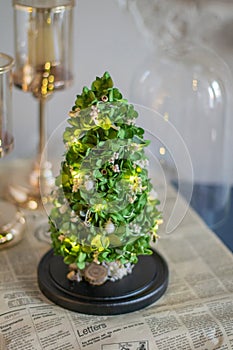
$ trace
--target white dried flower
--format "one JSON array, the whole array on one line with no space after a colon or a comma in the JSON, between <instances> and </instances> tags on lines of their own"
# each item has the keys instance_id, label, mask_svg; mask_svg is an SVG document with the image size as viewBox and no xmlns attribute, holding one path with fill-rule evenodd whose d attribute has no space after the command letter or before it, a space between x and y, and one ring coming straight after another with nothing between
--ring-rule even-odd
<instances>
[{"instance_id":1,"label":"white dried flower","mask_svg":"<svg viewBox=\"0 0 233 350\"><path fill-rule=\"evenodd\" d=\"M118 152L114 152L112 157L111 157L109 161L112 165L113 164L115 163L115 159L116 161L119 157L119 153Z\"/></svg>"},{"instance_id":2,"label":"white dried flower","mask_svg":"<svg viewBox=\"0 0 233 350\"><path fill-rule=\"evenodd\" d=\"M126 120L126 122L127 125L131 125L135 124L135 120L133 119L130 119Z\"/></svg>"},{"instance_id":3,"label":"white dried flower","mask_svg":"<svg viewBox=\"0 0 233 350\"><path fill-rule=\"evenodd\" d=\"M108 270L108 279L114 282L121 279L132 272L134 265L130 263L123 265L116 261L108 263L102 263Z\"/></svg>"},{"instance_id":4,"label":"white dried flower","mask_svg":"<svg viewBox=\"0 0 233 350\"><path fill-rule=\"evenodd\" d=\"M106 232L109 234L113 233L115 230L115 226L110 219L106 224L105 227Z\"/></svg>"},{"instance_id":5,"label":"white dried flower","mask_svg":"<svg viewBox=\"0 0 233 350\"><path fill-rule=\"evenodd\" d=\"M93 180L88 180L86 181L85 181L84 185L87 191L91 191L93 189L94 185L94 184Z\"/></svg>"},{"instance_id":6,"label":"white dried flower","mask_svg":"<svg viewBox=\"0 0 233 350\"><path fill-rule=\"evenodd\" d=\"M138 224L134 223L130 223L129 226L131 230L132 231L137 234L139 234L141 230L140 226Z\"/></svg>"},{"instance_id":7,"label":"white dried flower","mask_svg":"<svg viewBox=\"0 0 233 350\"><path fill-rule=\"evenodd\" d=\"M120 171L119 166L120 165L116 164L112 166L112 169L115 173L119 173Z\"/></svg>"},{"instance_id":8,"label":"white dried flower","mask_svg":"<svg viewBox=\"0 0 233 350\"><path fill-rule=\"evenodd\" d=\"M97 122L99 110L96 106L92 106L91 109L91 114L90 112L91 119L95 122L93 123L97 124Z\"/></svg>"},{"instance_id":9,"label":"white dried flower","mask_svg":"<svg viewBox=\"0 0 233 350\"><path fill-rule=\"evenodd\" d=\"M134 162L134 164L142 168L145 168L149 166L149 162L148 159L140 159L142 160L138 160Z\"/></svg>"}]
</instances>

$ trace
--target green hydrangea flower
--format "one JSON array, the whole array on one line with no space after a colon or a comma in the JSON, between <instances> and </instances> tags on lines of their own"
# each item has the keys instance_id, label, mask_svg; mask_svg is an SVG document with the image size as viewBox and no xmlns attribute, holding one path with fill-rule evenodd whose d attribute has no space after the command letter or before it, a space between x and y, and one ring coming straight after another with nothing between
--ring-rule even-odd
<instances>
[{"instance_id":1,"label":"green hydrangea flower","mask_svg":"<svg viewBox=\"0 0 233 350\"><path fill-rule=\"evenodd\" d=\"M66 129L63 136L66 149L64 160L61 165L60 175L56 178L56 189L49 221L54 253L63 256L65 264L75 263L79 269L84 269L87 262L110 262L118 260L123 264L128 262L136 263L139 255L153 254L150 248L151 240L156 241L158 225L161 215L157 208L158 200L151 198L150 194L152 187L148 174L147 165L148 161L145 154L145 148L150 142L144 139L144 130L135 124L138 114L134 107L125 100L117 88L113 87L113 83L109 74L105 73L101 78L97 77L91 85L91 89L83 88L82 94L78 95L68 120L69 125Z\"/></svg>"}]
</instances>

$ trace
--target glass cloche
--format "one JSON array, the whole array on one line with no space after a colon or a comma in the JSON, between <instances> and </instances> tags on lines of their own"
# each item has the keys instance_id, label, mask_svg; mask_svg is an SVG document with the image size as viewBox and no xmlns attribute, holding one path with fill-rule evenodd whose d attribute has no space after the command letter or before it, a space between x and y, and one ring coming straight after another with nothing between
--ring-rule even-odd
<instances>
[{"instance_id":1,"label":"glass cloche","mask_svg":"<svg viewBox=\"0 0 233 350\"><path fill-rule=\"evenodd\" d=\"M158 6L151 9L151 14L145 10L140 11L142 3L136 0L131 9L138 23L143 27L145 35L150 38L154 48L153 52L138 68L133 77L131 87L131 100L153 109L162 114L165 121L169 121L176 129L183 139L190 154L194 175L194 184L191 204L203 218L209 226L213 227L224 219L227 209L229 194L229 177L230 172L229 159L229 139L228 132L232 107L230 95L232 88L232 82L231 73L224 60L197 39L198 27L198 9L195 5L195 1L187 2L176 0L174 6L169 6L171 1L167 0L162 4L154 1ZM167 157L166 149L160 153L160 159L169 171L170 179L175 186L178 180L173 175L173 166ZM183 176L182 181L185 196L185 188L190 188L190 179ZM174 141L173 147L179 155L182 163L182 151ZM187 16L181 11L181 7L192 10ZM153 21L148 20L153 12ZM159 19L156 25L156 17Z\"/></svg>"}]
</instances>

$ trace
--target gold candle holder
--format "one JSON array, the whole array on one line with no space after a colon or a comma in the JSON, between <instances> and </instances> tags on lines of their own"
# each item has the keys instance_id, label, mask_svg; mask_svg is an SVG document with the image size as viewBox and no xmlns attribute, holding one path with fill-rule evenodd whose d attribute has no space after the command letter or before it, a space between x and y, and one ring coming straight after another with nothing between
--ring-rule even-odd
<instances>
[{"instance_id":1,"label":"gold candle holder","mask_svg":"<svg viewBox=\"0 0 233 350\"><path fill-rule=\"evenodd\" d=\"M39 140L37 155L31 172L24 182L19 184L16 179L9 187L9 195L18 205L30 209L35 209L39 208L45 198L41 198L40 187L43 186L43 193L50 193L54 180L50 163L43 156L43 164L41 164L42 153L44 149L46 141L46 124L45 120L46 110L46 103L48 99L55 91L64 89L72 83L73 77L72 71L73 63L73 12L74 0L13 0L15 31L15 53L16 59L14 75L14 82L15 86L25 92L31 92L34 97L38 100L39 107L38 118Z\"/></svg>"}]
</instances>

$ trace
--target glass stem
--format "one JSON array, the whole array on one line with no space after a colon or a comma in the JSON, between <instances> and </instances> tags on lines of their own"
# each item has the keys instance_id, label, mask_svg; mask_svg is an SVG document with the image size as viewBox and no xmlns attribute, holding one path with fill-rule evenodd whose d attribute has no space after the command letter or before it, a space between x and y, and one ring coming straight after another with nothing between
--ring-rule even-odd
<instances>
[{"instance_id":1,"label":"glass stem","mask_svg":"<svg viewBox=\"0 0 233 350\"><path fill-rule=\"evenodd\" d=\"M45 121L46 115L46 97L43 97L39 98L39 107L38 105L39 112L38 110L39 118L38 123L39 139L37 151L36 159L31 172L30 175L30 183L37 191L39 188L40 182L44 176L43 171L46 165L46 155L43 154L45 148L46 140L46 119ZM43 164L41 164L42 158L43 155Z\"/></svg>"},{"instance_id":2,"label":"glass stem","mask_svg":"<svg viewBox=\"0 0 233 350\"><path fill-rule=\"evenodd\" d=\"M52 165L48 160L48 156L46 148L47 137L46 122L46 107L48 95L47 96L39 98L39 141L37 154L37 158L32 172L31 171L30 181L31 185L39 191L39 188L43 189L43 193L50 193L51 189L54 184L54 179L52 171Z\"/></svg>"},{"instance_id":3,"label":"glass stem","mask_svg":"<svg viewBox=\"0 0 233 350\"><path fill-rule=\"evenodd\" d=\"M44 150L45 146L46 138L46 122L45 122L46 98L40 98L39 103L39 138L38 157L38 162L42 161L41 160L42 154Z\"/></svg>"}]
</instances>

